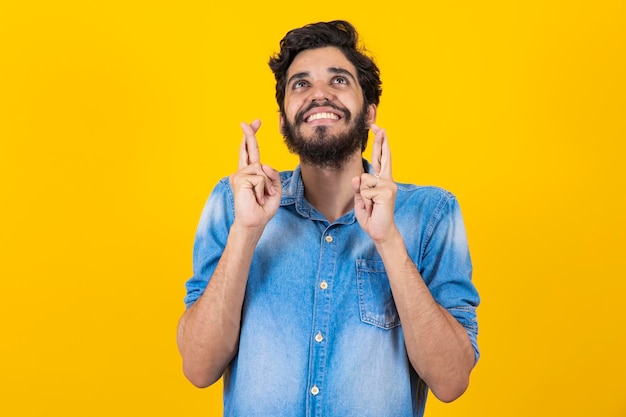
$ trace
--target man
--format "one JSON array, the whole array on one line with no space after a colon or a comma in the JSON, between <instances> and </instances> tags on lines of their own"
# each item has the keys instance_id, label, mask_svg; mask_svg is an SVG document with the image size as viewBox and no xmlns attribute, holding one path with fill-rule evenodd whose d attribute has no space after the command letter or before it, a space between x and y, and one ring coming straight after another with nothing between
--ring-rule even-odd
<instances>
[{"instance_id":1,"label":"man","mask_svg":"<svg viewBox=\"0 0 626 417\"><path fill-rule=\"evenodd\" d=\"M472 369L478 357L476 315L479 297L471 281L471 265L463 221L455 197L442 189L393 182L390 149L386 132L375 124L381 88L378 66L361 51L355 29L346 21L315 23L289 32L281 42L281 51L269 60L275 76L281 129L288 148L299 155L300 163L294 170L280 173L262 163L256 137L261 121L241 125L244 133L239 155L239 171L219 182L207 202L198 227L194 250L194 275L187 283L186 310L179 323L178 340L185 375L194 385L205 388L224 376L224 409L227 416L373 416L422 416L428 388L442 401L453 401L466 390ZM370 128L374 135L372 164L362 158Z\"/></svg>"}]
</instances>

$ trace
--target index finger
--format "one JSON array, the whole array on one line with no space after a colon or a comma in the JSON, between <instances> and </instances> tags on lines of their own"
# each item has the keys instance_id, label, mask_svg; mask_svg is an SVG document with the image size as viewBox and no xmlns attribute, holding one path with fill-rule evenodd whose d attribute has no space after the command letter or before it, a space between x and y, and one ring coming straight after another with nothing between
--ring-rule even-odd
<instances>
[{"instance_id":1,"label":"index finger","mask_svg":"<svg viewBox=\"0 0 626 417\"><path fill-rule=\"evenodd\" d=\"M260 120L256 119L250 124L242 122L241 127L244 133L239 152L239 170L253 163L256 163L260 161L260 153L257 140L255 135L261 124Z\"/></svg>"},{"instance_id":2,"label":"index finger","mask_svg":"<svg viewBox=\"0 0 626 417\"><path fill-rule=\"evenodd\" d=\"M391 158L389 143L385 129L383 129L372 123L371 128L374 134L375 134L372 151L372 165L375 173L386 179L392 179Z\"/></svg>"}]
</instances>

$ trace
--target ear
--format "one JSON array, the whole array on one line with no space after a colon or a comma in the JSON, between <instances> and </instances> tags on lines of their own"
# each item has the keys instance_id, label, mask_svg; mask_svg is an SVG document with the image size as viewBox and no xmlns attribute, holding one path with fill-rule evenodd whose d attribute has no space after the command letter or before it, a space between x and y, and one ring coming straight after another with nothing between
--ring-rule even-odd
<instances>
[{"instance_id":1,"label":"ear","mask_svg":"<svg viewBox=\"0 0 626 417\"><path fill-rule=\"evenodd\" d=\"M369 104L367 107L367 115L366 119L368 126L375 123L376 122L377 110L377 106L374 104Z\"/></svg>"},{"instance_id":2,"label":"ear","mask_svg":"<svg viewBox=\"0 0 626 417\"><path fill-rule=\"evenodd\" d=\"M282 113L279 113L279 124L280 132L283 132L284 124L284 119Z\"/></svg>"}]
</instances>

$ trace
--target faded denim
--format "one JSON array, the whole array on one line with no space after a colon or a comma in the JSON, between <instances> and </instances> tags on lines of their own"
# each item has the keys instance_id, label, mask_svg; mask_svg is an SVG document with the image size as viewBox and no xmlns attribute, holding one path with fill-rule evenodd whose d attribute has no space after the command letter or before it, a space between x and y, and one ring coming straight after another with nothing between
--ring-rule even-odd
<instances>
[{"instance_id":1,"label":"faded denim","mask_svg":"<svg viewBox=\"0 0 626 417\"><path fill-rule=\"evenodd\" d=\"M278 416L371 417L422 416L428 389L408 362L400 320L393 299L383 263L371 240L358 224L352 211L331 224L306 200L298 166L294 171L281 172L283 191L280 209L266 227L253 258L243 307L239 351L224 376L224 415L233 417ZM404 238L408 252L437 302L446 308L467 330L478 358L476 309L480 297L471 281L472 269L464 225L458 203L452 194L440 188L398 184L394 218ZM194 276L187 281L185 303L189 308L203 292L221 256L234 218L233 193L227 177L215 186L205 206L198 226L193 253Z\"/></svg>"}]
</instances>

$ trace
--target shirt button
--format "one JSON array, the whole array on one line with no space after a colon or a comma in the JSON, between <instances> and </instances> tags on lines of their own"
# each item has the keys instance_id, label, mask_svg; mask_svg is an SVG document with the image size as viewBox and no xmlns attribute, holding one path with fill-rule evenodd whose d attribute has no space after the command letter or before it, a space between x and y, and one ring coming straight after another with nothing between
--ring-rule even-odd
<instances>
[{"instance_id":1,"label":"shirt button","mask_svg":"<svg viewBox=\"0 0 626 417\"><path fill-rule=\"evenodd\" d=\"M327 235L325 238L325 239L327 243L331 243L333 241L333 237L331 235Z\"/></svg>"},{"instance_id":2,"label":"shirt button","mask_svg":"<svg viewBox=\"0 0 626 417\"><path fill-rule=\"evenodd\" d=\"M328 285L326 281L322 281L320 284L320 288L323 290L326 290L328 287Z\"/></svg>"},{"instance_id":3,"label":"shirt button","mask_svg":"<svg viewBox=\"0 0 626 417\"><path fill-rule=\"evenodd\" d=\"M323 341L323 339L324 339L322 334L320 333L322 332L318 332L315 337L316 342L318 342L318 343Z\"/></svg>"},{"instance_id":4,"label":"shirt button","mask_svg":"<svg viewBox=\"0 0 626 417\"><path fill-rule=\"evenodd\" d=\"M314 394L314 396L319 394L319 388L317 386L313 386L310 391L313 396Z\"/></svg>"}]
</instances>

